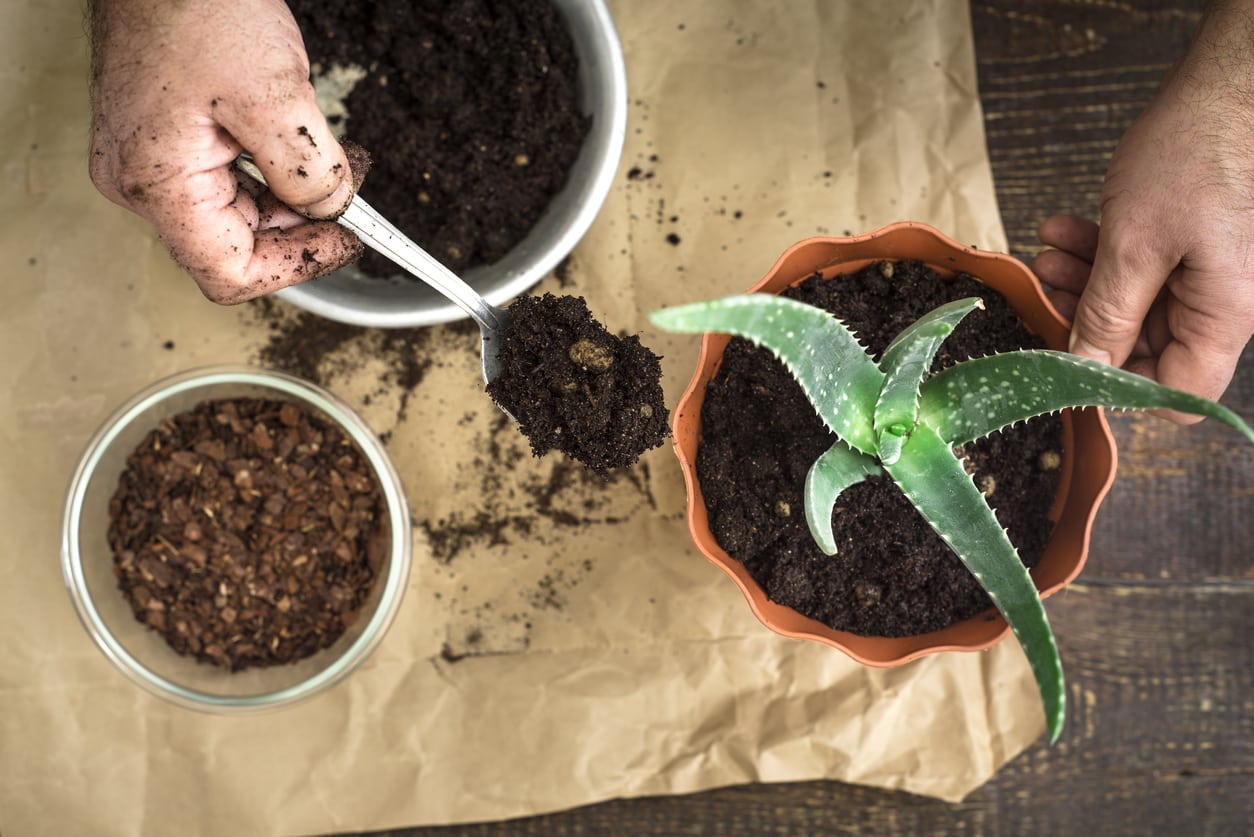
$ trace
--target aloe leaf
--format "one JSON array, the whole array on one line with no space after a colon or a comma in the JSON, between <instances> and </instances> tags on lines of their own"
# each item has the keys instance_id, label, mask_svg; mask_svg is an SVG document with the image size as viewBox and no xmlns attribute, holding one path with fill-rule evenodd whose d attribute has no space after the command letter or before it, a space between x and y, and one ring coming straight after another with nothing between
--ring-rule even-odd
<instances>
[{"instance_id":1,"label":"aloe leaf","mask_svg":"<svg viewBox=\"0 0 1254 837\"><path fill-rule=\"evenodd\" d=\"M900 333L883 353L879 365L885 377L874 412L873 421L881 461L890 464L898 458L905 440L913 429L918 414L919 388L932 363L939 347L956 326L972 309L985 307L980 297L970 297L943 305L924 315Z\"/></svg>"},{"instance_id":2,"label":"aloe leaf","mask_svg":"<svg viewBox=\"0 0 1254 837\"><path fill-rule=\"evenodd\" d=\"M985 590L1008 623L1026 653L1037 683L1044 708L1051 743L1057 740L1065 719L1065 692L1061 663L1054 637L1037 591L1007 534L959 461L953 454L950 443L930 427L920 424L906 443L899 461L884 467L933 528L953 550Z\"/></svg>"},{"instance_id":3,"label":"aloe leaf","mask_svg":"<svg viewBox=\"0 0 1254 837\"><path fill-rule=\"evenodd\" d=\"M834 555L837 550L832 523L832 512L838 496L847 488L871 476L877 476L884 473L874 458L853 449L838 439L832 446L817 459L808 471L804 488L805 512L807 523L816 542L825 554Z\"/></svg>"},{"instance_id":4,"label":"aloe leaf","mask_svg":"<svg viewBox=\"0 0 1254 837\"><path fill-rule=\"evenodd\" d=\"M1169 409L1213 418L1230 426L1254 442L1254 431L1236 413L1217 403L1158 384L1142 376L1068 353L1045 350L1025 350L970 360L941 371L921 386L919 419L933 427L951 444L961 444L987 435L1016 422L1069 407L1099 406L1118 409Z\"/></svg>"},{"instance_id":5,"label":"aloe leaf","mask_svg":"<svg viewBox=\"0 0 1254 837\"><path fill-rule=\"evenodd\" d=\"M794 300L769 294L746 294L659 310L649 314L653 324L668 331L692 333L717 332L739 335L771 350L792 373L828 428L857 450L873 456L876 452L872 407L883 383L882 373L851 332L827 311Z\"/></svg>"}]
</instances>

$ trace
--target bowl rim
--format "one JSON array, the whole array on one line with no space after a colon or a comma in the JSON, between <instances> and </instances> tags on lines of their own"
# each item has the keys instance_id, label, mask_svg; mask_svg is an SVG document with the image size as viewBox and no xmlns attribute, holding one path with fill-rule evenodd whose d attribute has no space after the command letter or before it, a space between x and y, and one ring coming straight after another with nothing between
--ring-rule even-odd
<instances>
[{"instance_id":1,"label":"bowl rim","mask_svg":"<svg viewBox=\"0 0 1254 837\"><path fill-rule=\"evenodd\" d=\"M374 651L385 635L400 606L407 585L412 559L408 503L403 484L379 439L360 416L342 400L317 385L280 371L240 366L212 366L182 372L158 380L134 394L104 420L87 443L70 480L63 513L60 560L65 583L78 618L98 648L126 677L147 691L183 707L220 713L251 713L285 706L313 697L344 679ZM85 494L98 465L122 432L153 407L174 396L221 384L256 386L290 396L318 410L351 438L370 464L382 492L392 533L390 572L381 579L380 604L361 633L343 653L318 673L289 687L260 695L220 696L184 686L156 673L136 659L116 638L97 609L86 582L79 544L79 531Z\"/></svg>"}]
</instances>

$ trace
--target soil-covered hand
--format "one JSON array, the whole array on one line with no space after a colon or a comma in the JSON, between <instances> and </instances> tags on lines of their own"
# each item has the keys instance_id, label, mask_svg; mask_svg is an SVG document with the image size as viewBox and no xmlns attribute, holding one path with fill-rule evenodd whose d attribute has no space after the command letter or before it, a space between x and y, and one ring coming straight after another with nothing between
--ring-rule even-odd
<instances>
[{"instance_id":1,"label":"soil-covered hand","mask_svg":"<svg viewBox=\"0 0 1254 837\"><path fill-rule=\"evenodd\" d=\"M103 195L152 222L174 257L212 301L225 304L240 302L326 273L356 258L362 247L353 234L331 220L349 204L365 170L351 171L344 149L336 142L316 104L301 33L282 0L241 0L225 3L187 3L170 0L97 0L92 5L92 103L91 178ZM236 171L232 163L243 149L251 152L272 193Z\"/></svg>"},{"instance_id":2,"label":"soil-covered hand","mask_svg":"<svg viewBox=\"0 0 1254 837\"><path fill-rule=\"evenodd\" d=\"M1254 0L1213 4L1186 56L1171 69L1153 101L1122 138L1114 154L1103 187L1100 224L1066 215L1049 218L1040 227L1041 242L1055 249L1043 251L1033 263L1061 314L1073 317L1072 352L1139 372L1161 383L1214 399L1224 392L1254 328L1254 84ZM1166 417L1183 422L1198 421L1197 417L1171 414Z\"/></svg>"}]
</instances>

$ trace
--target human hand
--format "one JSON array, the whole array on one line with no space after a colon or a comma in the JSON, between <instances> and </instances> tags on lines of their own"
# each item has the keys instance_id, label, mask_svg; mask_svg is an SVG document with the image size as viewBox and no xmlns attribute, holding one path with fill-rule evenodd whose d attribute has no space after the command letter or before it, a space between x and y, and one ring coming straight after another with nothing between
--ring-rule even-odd
<instances>
[{"instance_id":1,"label":"human hand","mask_svg":"<svg viewBox=\"0 0 1254 837\"><path fill-rule=\"evenodd\" d=\"M92 13L92 131L89 171L94 184L107 198L151 221L176 261L193 277L206 297L221 304L237 303L329 272L358 257L362 246L353 234L331 220L347 208L364 173L364 165L354 171L316 105L307 58L298 27L283 0L242 0L226 3L179 3L168 0L96 0ZM234 169L233 162L243 149L249 151L268 182L269 191Z\"/></svg>"},{"instance_id":2,"label":"human hand","mask_svg":"<svg viewBox=\"0 0 1254 837\"><path fill-rule=\"evenodd\" d=\"M1216 400L1230 383L1239 357L1254 330L1254 149L1248 140L1254 127L1254 40L1230 41L1232 31L1247 33L1254 20L1254 4L1247 2L1245 25L1234 31L1230 6L1209 16L1185 58L1172 69L1154 100L1123 137L1114 153L1102 191L1102 226L1071 216L1052 216L1040 226L1040 239L1051 248L1038 255L1033 266L1042 280L1054 288L1050 296L1062 315L1073 318L1072 352L1141 373L1161 383ZM1169 414L1170 419L1190 423L1198 417Z\"/></svg>"}]
</instances>

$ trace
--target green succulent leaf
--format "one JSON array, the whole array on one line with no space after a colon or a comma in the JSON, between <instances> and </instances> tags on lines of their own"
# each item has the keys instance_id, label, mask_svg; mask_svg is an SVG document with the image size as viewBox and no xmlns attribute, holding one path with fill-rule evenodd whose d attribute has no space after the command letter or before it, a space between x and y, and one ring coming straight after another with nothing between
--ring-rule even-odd
<instances>
[{"instance_id":1,"label":"green succulent leaf","mask_svg":"<svg viewBox=\"0 0 1254 837\"><path fill-rule=\"evenodd\" d=\"M935 428L944 439L955 445L975 440L1016 422L1069 407L1099 406L1118 409L1168 409L1214 418L1241 432L1248 439L1254 442L1254 431L1233 411L1217 403L1158 384L1142 376L1068 353L1046 350L1025 350L970 360L941 371L923 384L920 396L920 420Z\"/></svg>"},{"instance_id":2,"label":"green succulent leaf","mask_svg":"<svg viewBox=\"0 0 1254 837\"><path fill-rule=\"evenodd\" d=\"M1037 683L1044 708L1051 743L1057 740L1065 721L1065 692L1061 662L1051 628L1037 590L1001 524L952 451L950 443L930 427L920 424L907 442L898 461L884 467L933 528L953 550L985 590L1005 618L1026 653Z\"/></svg>"},{"instance_id":3,"label":"green succulent leaf","mask_svg":"<svg viewBox=\"0 0 1254 837\"><path fill-rule=\"evenodd\" d=\"M664 309L649 314L654 325L665 330L684 333L718 332L739 335L771 350L791 372L826 425L853 448L873 456L877 452L871 412L885 377L851 332L832 315L821 309L792 299L768 294L746 294Z\"/></svg>"},{"instance_id":4,"label":"green succulent leaf","mask_svg":"<svg viewBox=\"0 0 1254 837\"><path fill-rule=\"evenodd\" d=\"M874 458L853 449L838 439L828 450L817 459L808 471L804 487L805 511L807 523L816 542L825 554L834 555L837 550L832 522L832 512L838 496L847 488L871 476L878 476L884 473Z\"/></svg>"},{"instance_id":5,"label":"green succulent leaf","mask_svg":"<svg viewBox=\"0 0 1254 837\"><path fill-rule=\"evenodd\" d=\"M939 347L960 321L972 310L985 307L980 297L970 297L943 305L922 316L898 335L883 353L879 365L885 377L875 408L873 420L880 458L886 465L896 461L917 419L920 385L928 371Z\"/></svg>"}]
</instances>

